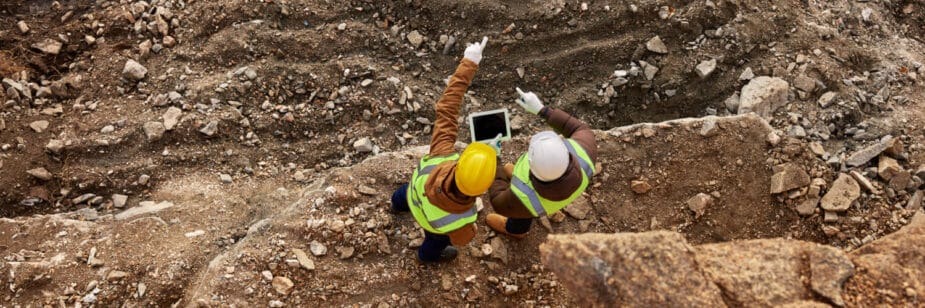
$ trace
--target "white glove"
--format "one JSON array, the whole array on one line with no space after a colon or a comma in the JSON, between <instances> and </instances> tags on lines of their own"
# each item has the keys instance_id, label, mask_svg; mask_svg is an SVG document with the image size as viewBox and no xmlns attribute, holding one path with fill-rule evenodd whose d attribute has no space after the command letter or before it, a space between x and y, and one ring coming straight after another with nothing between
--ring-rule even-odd
<instances>
[{"instance_id":1,"label":"white glove","mask_svg":"<svg viewBox=\"0 0 925 308\"><path fill-rule=\"evenodd\" d=\"M476 64L479 64L482 58L482 53L484 49L487 44L488 40L487 36L483 38L482 43L477 43L469 44L467 48L465 49L464 54L464 58L468 59Z\"/></svg>"},{"instance_id":2,"label":"white glove","mask_svg":"<svg viewBox=\"0 0 925 308\"><path fill-rule=\"evenodd\" d=\"M503 134L499 133L496 137L488 142L488 145L493 148L496 152L498 157L499 156L501 155L501 148L502 138Z\"/></svg>"},{"instance_id":3,"label":"white glove","mask_svg":"<svg viewBox=\"0 0 925 308\"><path fill-rule=\"evenodd\" d=\"M520 96L516 101L518 105L519 105L523 108L528 112L532 114L538 114L544 107L543 103L540 100L533 92L524 92L518 87L516 90Z\"/></svg>"}]
</instances>

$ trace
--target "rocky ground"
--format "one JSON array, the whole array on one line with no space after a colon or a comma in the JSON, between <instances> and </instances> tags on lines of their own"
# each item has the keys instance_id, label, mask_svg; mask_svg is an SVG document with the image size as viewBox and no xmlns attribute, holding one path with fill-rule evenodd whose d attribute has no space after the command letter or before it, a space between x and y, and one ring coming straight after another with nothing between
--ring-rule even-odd
<instances>
[{"instance_id":1,"label":"rocky ground","mask_svg":"<svg viewBox=\"0 0 925 308\"><path fill-rule=\"evenodd\" d=\"M925 97L923 92L925 4L915 1L486 1L178 1L12 1L0 4L0 210L0 251L4 302L14 305L45 304L81 305L296 306L313 304L373 306L484 303L495 305L565 306L587 297L566 288L541 260L539 247L550 233L672 232L695 247L732 247L745 240L775 238L774 245L814 246L860 267L859 255L883 237L909 224L923 202ZM511 105L515 85L536 92L549 104L573 113L599 130L600 171L587 194L565 213L542 220L531 236L520 242L497 236L483 226L456 263L428 268L413 261L413 249L423 239L410 217L388 214L388 194L407 179L430 134L433 105L466 44L484 36L492 38L462 113L511 107L516 138L505 146L504 160L513 161L526 147L525 138L544 124ZM795 287L799 298L833 305L864 306L885 293L897 304L921 305L919 286L912 293L877 284L867 276L865 284L836 285L852 295L843 302ZM717 275L708 279L727 305L787 304L756 296L736 297ZM733 258L713 258L729 272L750 266Z\"/></svg>"}]
</instances>

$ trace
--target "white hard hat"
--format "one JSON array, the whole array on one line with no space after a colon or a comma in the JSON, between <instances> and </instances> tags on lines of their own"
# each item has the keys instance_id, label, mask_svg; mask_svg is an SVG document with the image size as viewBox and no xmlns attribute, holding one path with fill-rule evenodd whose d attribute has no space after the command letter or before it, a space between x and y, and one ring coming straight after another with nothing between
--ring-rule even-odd
<instances>
[{"instance_id":1,"label":"white hard hat","mask_svg":"<svg viewBox=\"0 0 925 308\"><path fill-rule=\"evenodd\" d=\"M547 182L557 179L565 173L569 163L569 153L564 141L559 135L552 131L544 131L536 134L532 137L529 145L528 156L529 167L533 175L542 181Z\"/></svg>"}]
</instances>

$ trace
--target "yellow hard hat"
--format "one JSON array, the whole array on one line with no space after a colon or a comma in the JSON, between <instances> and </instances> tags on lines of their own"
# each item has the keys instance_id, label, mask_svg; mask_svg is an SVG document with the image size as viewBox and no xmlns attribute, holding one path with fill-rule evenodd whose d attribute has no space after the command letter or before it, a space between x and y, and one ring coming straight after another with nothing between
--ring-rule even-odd
<instances>
[{"instance_id":1,"label":"yellow hard hat","mask_svg":"<svg viewBox=\"0 0 925 308\"><path fill-rule=\"evenodd\" d=\"M457 163L455 174L455 180L457 188L465 195L474 197L482 194L486 192L492 183L495 176L497 160L496 153L494 149L487 145L479 142L475 142L468 145L461 155Z\"/></svg>"}]
</instances>

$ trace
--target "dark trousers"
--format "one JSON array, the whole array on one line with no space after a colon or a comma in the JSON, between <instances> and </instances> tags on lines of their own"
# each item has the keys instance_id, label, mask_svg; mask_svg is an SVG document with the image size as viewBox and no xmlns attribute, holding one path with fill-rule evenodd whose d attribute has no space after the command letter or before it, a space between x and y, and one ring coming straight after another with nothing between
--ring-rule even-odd
<instances>
[{"instance_id":1,"label":"dark trousers","mask_svg":"<svg viewBox=\"0 0 925 308\"><path fill-rule=\"evenodd\" d=\"M518 218L508 218L506 223L505 228L508 233L516 234L520 234L527 233L530 229L533 219L533 218L520 219Z\"/></svg>"},{"instance_id":2,"label":"dark trousers","mask_svg":"<svg viewBox=\"0 0 925 308\"><path fill-rule=\"evenodd\" d=\"M449 236L436 234L424 230L425 234L425 239L418 251L418 256L420 260L427 262L437 261L440 257L443 250L451 244ZM398 213L410 211L409 205L407 201L407 196L408 184L404 184L395 191L391 198L391 208L393 212Z\"/></svg>"}]
</instances>

